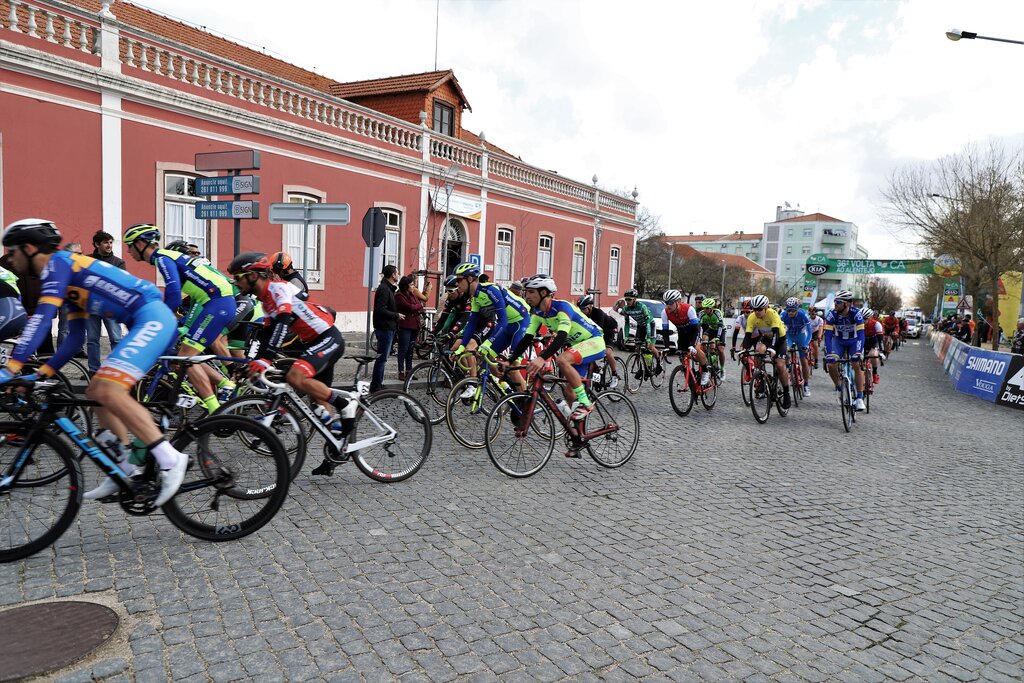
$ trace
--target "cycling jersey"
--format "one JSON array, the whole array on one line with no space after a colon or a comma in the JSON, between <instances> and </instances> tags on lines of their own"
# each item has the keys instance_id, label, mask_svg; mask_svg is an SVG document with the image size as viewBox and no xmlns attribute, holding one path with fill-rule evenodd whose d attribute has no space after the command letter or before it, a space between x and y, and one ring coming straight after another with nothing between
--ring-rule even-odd
<instances>
[{"instance_id":1,"label":"cycling jersey","mask_svg":"<svg viewBox=\"0 0 1024 683\"><path fill-rule=\"evenodd\" d=\"M528 311L524 301L513 295L509 295L504 289L493 283L478 283L475 293L470 295L470 315L463 332L461 343L464 347L473 336L481 311L490 310L496 314L496 327L499 333L511 323L522 321L528 316Z\"/></svg>"},{"instance_id":2,"label":"cycling jersey","mask_svg":"<svg viewBox=\"0 0 1024 683\"><path fill-rule=\"evenodd\" d=\"M204 265L197 260L179 252L163 249L156 249L150 257L150 263L156 266L165 282L164 302L174 311L182 305L183 296L189 298L192 305L201 305L212 299L223 297L233 297L236 292L233 282L225 275L209 265Z\"/></svg>"},{"instance_id":3,"label":"cycling jersey","mask_svg":"<svg viewBox=\"0 0 1024 683\"><path fill-rule=\"evenodd\" d=\"M0 281L10 286L19 297L20 295L20 290L17 283L18 278L14 273L0 266Z\"/></svg>"},{"instance_id":4,"label":"cycling jersey","mask_svg":"<svg viewBox=\"0 0 1024 683\"><path fill-rule=\"evenodd\" d=\"M613 335L618 328L617 321L597 306L592 306L590 311L587 315L591 320L603 330L606 340L609 334Z\"/></svg>"},{"instance_id":5,"label":"cycling jersey","mask_svg":"<svg viewBox=\"0 0 1024 683\"><path fill-rule=\"evenodd\" d=\"M635 335L637 339L641 341L646 339L651 329L651 324L653 321L653 317L647 305L637 299L632 305L626 305L620 310L624 318L624 335L629 337L630 319L635 320L637 328Z\"/></svg>"},{"instance_id":6,"label":"cycling jersey","mask_svg":"<svg viewBox=\"0 0 1024 683\"><path fill-rule=\"evenodd\" d=\"M812 328L812 321L805 311L798 309L795 316L791 316L788 311L782 314L780 317L786 328L787 334L792 335L796 334L809 336L810 331Z\"/></svg>"},{"instance_id":7,"label":"cycling jersey","mask_svg":"<svg viewBox=\"0 0 1024 683\"><path fill-rule=\"evenodd\" d=\"M551 358L568 345L567 351L573 356L573 366L582 377L586 377L586 373L590 364L602 358L605 354L603 331L575 305L567 301L551 298L548 311L544 312L538 308L532 308L530 321L519 344L513 349L512 358L518 358L533 339L542 325L546 325L556 338L538 355L546 360Z\"/></svg>"},{"instance_id":8,"label":"cycling jersey","mask_svg":"<svg viewBox=\"0 0 1024 683\"><path fill-rule=\"evenodd\" d=\"M766 336L770 335L775 329L780 338L786 336L786 327L783 323L779 315L775 310L769 308L764 311L763 317L759 317L756 312L752 312L747 316L746 323L746 332L753 337L761 335Z\"/></svg>"},{"instance_id":9,"label":"cycling jersey","mask_svg":"<svg viewBox=\"0 0 1024 683\"><path fill-rule=\"evenodd\" d=\"M812 334L815 338L820 338L820 333L822 332L824 324L824 320L822 316L818 316L812 317L809 316L811 324L811 328Z\"/></svg>"},{"instance_id":10,"label":"cycling jersey","mask_svg":"<svg viewBox=\"0 0 1024 683\"><path fill-rule=\"evenodd\" d=\"M277 316L291 314L296 317L285 329L291 328L301 341L308 343L314 340L334 325L330 315L312 302L299 299L295 289L289 283L274 280L269 282L258 298L263 307L265 324L270 325ZM283 340L283 335L281 340L271 340L272 348L278 348Z\"/></svg>"},{"instance_id":11,"label":"cycling jersey","mask_svg":"<svg viewBox=\"0 0 1024 683\"><path fill-rule=\"evenodd\" d=\"M704 312L700 315L699 320L703 333L710 338L719 338L724 345L725 324L723 315L721 311L717 309L713 309L709 312Z\"/></svg>"},{"instance_id":12,"label":"cycling jersey","mask_svg":"<svg viewBox=\"0 0 1024 683\"><path fill-rule=\"evenodd\" d=\"M839 314L834 308L825 315L825 338L826 360L838 358L846 354L853 358L858 358L864 349L864 322L860 310L849 306L845 314Z\"/></svg>"},{"instance_id":13,"label":"cycling jersey","mask_svg":"<svg viewBox=\"0 0 1024 683\"><path fill-rule=\"evenodd\" d=\"M884 334L883 333L883 327L877 318L871 318L864 320L864 334L866 338Z\"/></svg>"},{"instance_id":14,"label":"cycling jersey","mask_svg":"<svg viewBox=\"0 0 1024 683\"><path fill-rule=\"evenodd\" d=\"M892 334L899 328L899 321L895 316L889 315L884 318L882 322L883 327L887 333Z\"/></svg>"},{"instance_id":15,"label":"cycling jersey","mask_svg":"<svg viewBox=\"0 0 1024 683\"><path fill-rule=\"evenodd\" d=\"M675 311L670 310L667 304L664 310L667 315L668 321L678 327L684 327L690 325L699 325L700 323L696 307L686 303L681 302L677 304Z\"/></svg>"}]
</instances>

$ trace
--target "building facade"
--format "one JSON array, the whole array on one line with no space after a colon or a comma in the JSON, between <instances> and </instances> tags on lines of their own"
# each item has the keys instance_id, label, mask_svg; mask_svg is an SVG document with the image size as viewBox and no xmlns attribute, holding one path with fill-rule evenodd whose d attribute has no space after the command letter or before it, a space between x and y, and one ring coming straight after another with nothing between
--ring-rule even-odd
<instances>
[{"instance_id":1,"label":"building facade","mask_svg":"<svg viewBox=\"0 0 1024 683\"><path fill-rule=\"evenodd\" d=\"M688 246L711 255L726 254L742 256L756 263L760 261L762 235L755 233L745 233L743 230L728 234L709 234L705 232L698 234L691 232L686 235L666 235L664 241L666 245L679 244Z\"/></svg>"},{"instance_id":2,"label":"building facade","mask_svg":"<svg viewBox=\"0 0 1024 683\"><path fill-rule=\"evenodd\" d=\"M538 272L551 272L566 299L592 289L614 296L629 286L633 272L636 197L625 197L533 167L460 126L469 103L451 70L353 83L338 82L128 3L0 0L0 222L32 216L54 219L68 240L86 243L100 227L119 238L127 224L150 221L162 226L167 241L182 238L194 243L222 269L234 254L233 220L204 220L196 214L197 195L196 178L226 173L196 171L195 154L250 148L261 153L260 192L260 218L242 221L240 250L289 251L298 265L305 261L313 298L339 311L339 328L360 330L365 319L367 286L377 283L380 260L397 265L401 272L426 271L437 281L460 260L477 259L492 279L502 282ZM348 203L350 226L278 225L267 222L270 203ZM360 230L361 218L373 206L384 210L387 230L377 263L370 263ZM130 263L132 273L155 280L151 265Z\"/></svg>"}]
</instances>

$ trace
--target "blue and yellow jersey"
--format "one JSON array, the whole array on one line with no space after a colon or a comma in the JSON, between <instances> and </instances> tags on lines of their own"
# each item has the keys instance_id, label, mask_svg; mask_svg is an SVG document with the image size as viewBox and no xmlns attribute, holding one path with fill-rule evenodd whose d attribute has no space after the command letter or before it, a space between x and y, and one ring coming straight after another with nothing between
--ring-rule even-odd
<instances>
[{"instance_id":1,"label":"blue and yellow jersey","mask_svg":"<svg viewBox=\"0 0 1024 683\"><path fill-rule=\"evenodd\" d=\"M188 297L192 305L201 305L212 299L222 297L233 297L237 292L230 278L206 263L204 259L196 259L182 253L165 249L156 249L149 261L156 266L165 281L164 302L174 311L181 305L183 297Z\"/></svg>"},{"instance_id":2,"label":"blue and yellow jersey","mask_svg":"<svg viewBox=\"0 0 1024 683\"><path fill-rule=\"evenodd\" d=\"M52 320L62 304L67 303L69 307L68 320L85 319L90 315L97 315L130 325L137 310L150 303L161 301L161 294L156 286L108 263L81 254L60 251L54 252L40 275L41 289L35 313L26 324L9 364L17 371L38 348L46 335L50 334Z\"/></svg>"},{"instance_id":3,"label":"blue and yellow jersey","mask_svg":"<svg viewBox=\"0 0 1024 683\"><path fill-rule=\"evenodd\" d=\"M513 295L494 283L478 283L475 293L470 297L470 316L463 333L462 340L463 345L468 343L476 329L477 320L482 312L491 311L495 314L495 325L498 330L504 329L509 323L519 322L528 316L529 312L525 301Z\"/></svg>"},{"instance_id":4,"label":"blue and yellow jersey","mask_svg":"<svg viewBox=\"0 0 1024 683\"><path fill-rule=\"evenodd\" d=\"M757 311L752 311L747 315L746 332L754 336L761 335L767 336L771 335L773 328L778 329L778 338L786 337L786 327L783 323L777 311L771 308L767 308L763 313L763 317L759 317Z\"/></svg>"},{"instance_id":5,"label":"blue and yellow jersey","mask_svg":"<svg viewBox=\"0 0 1024 683\"><path fill-rule=\"evenodd\" d=\"M603 337L603 331L588 317L584 314L573 304L567 301L551 298L551 305L546 313L538 309L532 309L530 323L526 332L526 336L534 336L542 324L547 326L552 334L566 332L570 346L582 341L595 337Z\"/></svg>"}]
</instances>

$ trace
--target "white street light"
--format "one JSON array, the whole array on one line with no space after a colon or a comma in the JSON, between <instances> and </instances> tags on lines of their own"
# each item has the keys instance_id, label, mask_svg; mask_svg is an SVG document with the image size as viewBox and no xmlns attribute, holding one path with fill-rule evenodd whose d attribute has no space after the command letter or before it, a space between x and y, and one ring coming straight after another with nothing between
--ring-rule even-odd
<instances>
[{"instance_id":1,"label":"white street light","mask_svg":"<svg viewBox=\"0 0 1024 683\"><path fill-rule=\"evenodd\" d=\"M1017 44L1024 44L1024 41L1015 40L1000 38L978 35L977 33L968 31L962 31L958 29L952 29L944 34L950 40L955 42L964 39L978 39Z\"/></svg>"}]
</instances>

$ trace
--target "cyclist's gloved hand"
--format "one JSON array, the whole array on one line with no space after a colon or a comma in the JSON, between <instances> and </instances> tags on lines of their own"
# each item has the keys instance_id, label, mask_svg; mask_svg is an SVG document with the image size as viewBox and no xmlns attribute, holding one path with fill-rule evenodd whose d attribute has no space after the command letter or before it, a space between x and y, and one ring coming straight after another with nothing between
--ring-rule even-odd
<instances>
[{"instance_id":1,"label":"cyclist's gloved hand","mask_svg":"<svg viewBox=\"0 0 1024 683\"><path fill-rule=\"evenodd\" d=\"M273 367L269 361L262 359L255 359L249 362L248 368L250 375L257 375Z\"/></svg>"},{"instance_id":2,"label":"cyclist's gloved hand","mask_svg":"<svg viewBox=\"0 0 1024 683\"><path fill-rule=\"evenodd\" d=\"M464 345L460 344L455 350L452 355L458 356L462 355L466 350Z\"/></svg>"},{"instance_id":3,"label":"cyclist's gloved hand","mask_svg":"<svg viewBox=\"0 0 1024 683\"><path fill-rule=\"evenodd\" d=\"M488 340L481 345L479 350L485 357L492 358L496 357L496 353L493 349L490 341Z\"/></svg>"}]
</instances>

